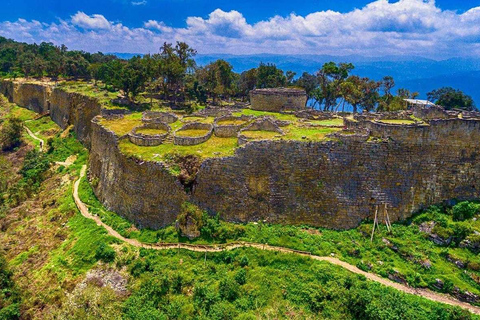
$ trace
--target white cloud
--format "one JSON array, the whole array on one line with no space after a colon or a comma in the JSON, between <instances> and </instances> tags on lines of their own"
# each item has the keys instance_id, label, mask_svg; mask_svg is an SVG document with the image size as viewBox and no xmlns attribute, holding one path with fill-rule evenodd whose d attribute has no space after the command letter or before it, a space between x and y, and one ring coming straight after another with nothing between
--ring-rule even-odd
<instances>
[{"instance_id":1,"label":"white cloud","mask_svg":"<svg viewBox=\"0 0 480 320\"><path fill-rule=\"evenodd\" d=\"M139 6L146 5L147 3L147 1L145 0L141 1L132 1L131 4L135 6Z\"/></svg>"},{"instance_id":2,"label":"white cloud","mask_svg":"<svg viewBox=\"0 0 480 320\"><path fill-rule=\"evenodd\" d=\"M388 55L419 55L436 58L446 58L454 56L471 56L480 54L480 7L473 8L461 14L451 11L439 9L433 0L402 0L392 3L386 0L377 0L361 8L345 13L341 13L329 10L316 12L303 16L292 13L287 17L277 16L251 25L240 12L232 10L228 12L218 9L209 14L208 18L196 17L188 17L184 28L171 28L161 21L148 20L139 28L130 28L108 20L101 14L88 15L80 11L69 20L49 24L21 19L14 22L0 22L0 34L22 41L32 42L51 41L58 44L63 43L72 48L92 51L155 52L163 42L185 41L202 53L231 53L236 54L277 53L294 54L299 53L343 55L353 54L373 56Z\"/></svg>"},{"instance_id":3,"label":"white cloud","mask_svg":"<svg viewBox=\"0 0 480 320\"><path fill-rule=\"evenodd\" d=\"M111 25L111 23L102 15L98 14L94 14L90 16L84 13L79 11L73 16L71 21L75 25L85 29L110 29Z\"/></svg>"}]
</instances>

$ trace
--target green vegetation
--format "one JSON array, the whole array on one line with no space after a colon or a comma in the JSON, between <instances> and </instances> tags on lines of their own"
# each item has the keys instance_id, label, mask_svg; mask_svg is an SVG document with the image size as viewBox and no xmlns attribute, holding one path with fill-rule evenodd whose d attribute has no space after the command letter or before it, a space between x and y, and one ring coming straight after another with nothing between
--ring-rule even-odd
<instances>
[{"instance_id":1,"label":"green vegetation","mask_svg":"<svg viewBox=\"0 0 480 320\"><path fill-rule=\"evenodd\" d=\"M13 272L9 268L5 259L2 254L0 257L0 320L9 320L18 319L20 316L20 305L21 301L20 294L12 278Z\"/></svg>"},{"instance_id":2,"label":"green vegetation","mask_svg":"<svg viewBox=\"0 0 480 320\"><path fill-rule=\"evenodd\" d=\"M379 274L385 277L394 277L415 287L423 287L452 293L455 287L479 295L480 269L480 238L475 232L480 231L480 222L472 219L471 212L479 219L479 204L462 202L450 208L433 207L417 215L409 221L394 224L392 233L381 227L375 235L374 241L370 243L371 223L365 223L355 229L343 231L337 231L320 228L274 225L268 225L261 223L250 223L241 225L224 222L217 217L209 217L205 213L200 224L200 237L192 240L178 236L173 225L157 231L143 229L139 230L125 220L110 212L106 212L95 198L87 182L81 182L82 199L91 205L91 210L100 216L104 222L112 226L124 236L128 238L135 238L148 243L181 241L202 244L242 241L262 243L305 251L322 256L333 254L343 260L357 266L362 269ZM459 213L467 211L470 219L456 222ZM422 232L419 227L430 224L434 226L431 232ZM437 278L444 284L440 289L437 284Z\"/></svg>"},{"instance_id":3,"label":"green vegetation","mask_svg":"<svg viewBox=\"0 0 480 320\"><path fill-rule=\"evenodd\" d=\"M138 133L146 135L162 135L166 133L167 133L167 131L160 129L144 128L140 128L136 130L136 133Z\"/></svg>"},{"instance_id":4,"label":"green vegetation","mask_svg":"<svg viewBox=\"0 0 480 320\"><path fill-rule=\"evenodd\" d=\"M260 63L258 67L245 71L240 74L234 72L231 63L221 59L202 67L197 66L194 59L197 52L184 42L164 43L158 53L136 56L126 60L100 53L93 54L82 51L69 51L64 45L56 47L53 43L26 44L0 37L0 76L13 78L22 77L49 77L54 81L69 90L80 92L98 99L106 106L127 108L135 110L161 108L172 106L179 107L189 112L205 107L209 103L216 105L230 104L232 98L242 102L249 99L249 92L255 88L299 87L305 90L310 101L314 101L313 107L329 111L344 110L346 104L351 104L355 112L361 109L365 111L389 111L405 109L404 98L416 98L419 94L400 87L395 96L392 91L396 84L392 76L386 76L379 81L351 74L354 68L354 64L329 62L318 66L318 71L312 74L305 72L297 78L295 72L281 70L273 64ZM476 109L472 99L461 91L450 88L441 88L430 93L428 98L448 108ZM122 95L128 100L116 106L111 101ZM64 81L72 79L76 82Z\"/></svg>"},{"instance_id":5,"label":"green vegetation","mask_svg":"<svg viewBox=\"0 0 480 320\"><path fill-rule=\"evenodd\" d=\"M188 129L184 130L180 130L175 133L177 136L188 137L200 137L205 136L209 132L208 130L200 129Z\"/></svg>"},{"instance_id":6,"label":"green vegetation","mask_svg":"<svg viewBox=\"0 0 480 320\"><path fill-rule=\"evenodd\" d=\"M106 231L78 213L72 198L72 182L86 160L87 154L72 134L55 133L49 141L46 155L22 157L18 169L23 173L14 179L32 179L39 182L37 191L16 207L6 209L7 214L0 217L0 243L16 243L4 248L6 264L0 257L0 319L33 318L98 319L248 319L265 318L288 319L320 318L337 319L477 319L463 310L435 303L370 282L339 267L300 256L250 249L208 254L174 250L160 251L133 248L106 235ZM242 240L282 245L325 255L335 253L338 257L368 268L371 262L375 273L396 268L402 274L407 269L416 270L415 263L405 257L405 253L426 254L426 249L430 250L432 267L419 275L426 282L437 277L443 280L446 288L468 284L467 277L478 262L473 247L462 248L462 238L471 239L479 223L468 218L471 205L460 205L444 210L433 208L417 216L408 224L396 224L392 235L382 228L372 244L365 233L372 225L366 224L357 229L343 232L303 227L268 225L262 223L242 225L231 224L192 209L200 223L200 237L190 242L206 243ZM123 234L147 243L162 241L190 241L180 236L173 226L159 230L138 230L132 224L103 208L93 194L85 178L81 183L80 195L91 211ZM418 231L418 224L430 221L438 221L446 234L452 234L454 241L447 247L437 247L423 234ZM78 154L76 161L70 166L43 171L44 160L61 161L73 154ZM458 271L442 251L469 260L468 274ZM0 162L1 176L13 176L14 169ZM397 253L382 241L383 236L398 247ZM460 221L453 221L453 211ZM384 261L382 266L373 261ZM411 279L418 280L416 272Z\"/></svg>"},{"instance_id":7,"label":"green vegetation","mask_svg":"<svg viewBox=\"0 0 480 320\"><path fill-rule=\"evenodd\" d=\"M281 137L281 134L277 132L273 131L266 131L258 130L256 131L242 131L242 135L243 135L248 138L254 140L271 140L277 137Z\"/></svg>"},{"instance_id":8,"label":"green vegetation","mask_svg":"<svg viewBox=\"0 0 480 320\"><path fill-rule=\"evenodd\" d=\"M406 125L410 124L414 124L415 122L414 120L406 119L382 119L384 120L379 120L379 122L390 124Z\"/></svg>"},{"instance_id":9,"label":"green vegetation","mask_svg":"<svg viewBox=\"0 0 480 320\"><path fill-rule=\"evenodd\" d=\"M437 90L433 90L427 94L429 100L434 101L438 105L444 106L447 110L452 109L459 109L472 111L477 109L473 100L470 96L465 94L461 91L450 87L444 87Z\"/></svg>"},{"instance_id":10,"label":"green vegetation","mask_svg":"<svg viewBox=\"0 0 480 320\"><path fill-rule=\"evenodd\" d=\"M8 119L6 123L3 124L0 130L0 145L3 151L10 151L17 147L21 144L21 140L23 127L20 119L15 117L11 117L13 118Z\"/></svg>"}]
</instances>

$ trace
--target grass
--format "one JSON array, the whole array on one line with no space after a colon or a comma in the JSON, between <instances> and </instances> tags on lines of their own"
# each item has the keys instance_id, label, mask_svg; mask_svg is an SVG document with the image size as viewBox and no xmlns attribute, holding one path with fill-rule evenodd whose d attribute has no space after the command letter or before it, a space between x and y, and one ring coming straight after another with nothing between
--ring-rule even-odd
<instances>
[{"instance_id":1,"label":"grass","mask_svg":"<svg viewBox=\"0 0 480 320\"><path fill-rule=\"evenodd\" d=\"M42 185L41 190L3 218L1 238L2 242L15 244L4 249L21 294L22 318L47 318L61 313L65 319L108 318L142 319L165 318L254 319L258 318L293 319L317 318L342 319L479 319L462 311L394 290L366 280L339 267L295 255L267 252L250 248L218 253L197 253L180 250L158 251L134 248L109 237L104 229L79 214L72 199L72 184L88 155L72 134L63 139L57 133L50 144L49 158L62 160L75 153L80 155L71 167L56 169ZM459 269L446 259L446 254L477 263L478 257L466 249L458 247L438 247L418 231L418 223L431 220L440 221L449 228L465 225L479 231L480 221L454 222L447 211L431 210L417 215L410 224L395 224L393 233L388 233L382 226L371 244L369 234L372 225L367 223L354 230L338 231L296 226L286 226L249 223L245 225L230 224L213 218L207 220L208 232L202 231L202 237L191 242L208 243L242 240L285 246L324 255L334 254L338 257L364 268L371 265L372 271L383 275L395 269L402 274L415 286L428 284L438 278L473 292L479 288L469 278L474 271ZM81 183L80 195L92 212L121 233L148 243L159 241L183 241L172 226L159 230L139 230L117 215L104 209L94 196L85 178ZM119 273L128 280L128 296L116 295L94 282L85 282L86 290L81 290L86 273L93 269ZM116 253L115 261L110 263L98 262L96 256L97 249L103 245L113 247ZM430 270L422 267L410 257L417 259L429 258L432 264ZM393 250L382 239L387 239L399 249ZM97 299L107 295L112 299Z\"/></svg>"},{"instance_id":2,"label":"grass","mask_svg":"<svg viewBox=\"0 0 480 320\"><path fill-rule=\"evenodd\" d=\"M126 115L121 119L108 120L104 118L101 119L100 124L111 130L116 133L117 136L123 136L126 134L130 133L133 128L141 125L142 123L141 119L143 114L139 113L131 113L133 114Z\"/></svg>"},{"instance_id":3,"label":"grass","mask_svg":"<svg viewBox=\"0 0 480 320\"><path fill-rule=\"evenodd\" d=\"M272 131L263 131L257 130L259 131L242 131L241 134L250 139L255 140L272 140L272 139L280 137L281 135L280 133Z\"/></svg>"},{"instance_id":4,"label":"grass","mask_svg":"<svg viewBox=\"0 0 480 320\"><path fill-rule=\"evenodd\" d=\"M333 118L335 119L323 120L307 120L306 123L307 123L320 126L342 126L344 125L343 118Z\"/></svg>"},{"instance_id":5,"label":"grass","mask_svg":"<svg viewBox=\"0 0 480 320\"><path fill-rule=\"evenodd\" d=\"M222 121L218 121L217 124L222 126L231 125L242 125L247 123L247 121L243 120L220 120Z\"/></svg>"},{"instance_id":6,"label":"grass","mask_svg":"<svg viewBox=\"0 0 480 320\"><path fill-rule=\"evenodd\" d=\"M411 124L415 124L415 122L414 120L406 119L386 119L382 120L379 120L379 122L390 124L404 125Z\"/></svg>"},{"instance_id":7,"label":"grass","mask_svg":"<svg viewBox=\"0 0 480 320\"><path fill-rule=\"evenodd\" d=\"M180 130L175 133L177 136L186 137L200 137L204 136L208 134L209 130L199 129L189 129L185 130Z\"/></svg>"},{"instance_id":8,"label":"grass","mask_svg":"<svg viewBox=\"0 0 480 320\"><path fill-rule=\"evenodd\" d=\"M327 140L327 135L334 132L341 130L341 129L321 127L317 128L318 127L301 127L290 125L282 129L286 134L281 138L288 140L301 140L322 141Z\"/></svg>"},{"instance_id":9,"label":"grass","mask_svg":"<svg viewBox=\"0 0 480 320\"><path fill-rule=\"evenodd\" d=\"M270 116L275 118L279 120L297 122L298 118L293 114L285 114L274 112L259 111L255 110L247 109L243 109L243 110L239 112L233 113L234 116L239 116L244 115L261 117L262 116Z\"/></svg>"},{"instance_id":10,"label":"grass","mask_svg":"<svg viewBox=\"0 0 480 320\"><path fill-rule=\"evenodd\" d=\"M161 129L145 128L140 128L136 130L136 133L147 135L162 135L168 132L166 131Z\"/></svg>"},{"instance_id":11,"label":"grass","mask_svg":"<svg viewBox=\"0 0 480 320\"><path fill-rule=\"evenodd\" d=\"M203 159L215 157L219 157L232 156L238 146L238 142L236 137L230 138L220 138L213 135L210 139L204 143L192 146L179 146L172 143L167 143L157 146L150 146L148 147L138 146L126 140L120 141L119 145L120 149L124 154L134 156L144 160L157 161L165 160L171 157L168 157L175 154L180 156L191 155L196 155Z\"/></svg>"}]
</instances>

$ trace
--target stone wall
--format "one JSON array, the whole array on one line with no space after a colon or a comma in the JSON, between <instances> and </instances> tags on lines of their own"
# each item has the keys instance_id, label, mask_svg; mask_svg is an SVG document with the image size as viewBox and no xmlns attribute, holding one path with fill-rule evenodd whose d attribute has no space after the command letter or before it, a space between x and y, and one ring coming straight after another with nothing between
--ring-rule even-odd
<instances>
[{"instance_id":1,"label":"stone wall","mask_svg":"<svg viewBox=\"0 0 480 320\"><path fill-rule=\"evenodd\" d=\"M50 112L51 119L63 129L72 124L77 137L85 146L89 147L91 140L91 120L101 113L101 107L97 100L77 93L68 93L59 87L53 88L47 85L39 84L14 82L7 80L0 81L0 93L4 94L8 99L11 102L39 113L43 113Z\"/></svg>"},{"instance_id":2,"label":"stone wall","mask_svg":"<svg viewBox=\"0 0 480 320\"><path fill-rule=\"evenodd\" d=\"M250 91L251 109L255 110L275 112L288 111L296 111L305 109L305 107L307 100L307 96L305 91L301 89L294 89L276 88L274 89L258 89Z\"/></svg>"},{"instance_id":3,"label":"stone wall","mask_svg":"<svg viewBox=\"0 0 480 320\"><path fill-rule=\"evenodd\" d=\"M213 133L213 124L194 122L190 122L192 123L187 123L179 129L174 133L174 139L173 141L175 145L189 146L196 145L203 143L210 139ZM177 135L177 133L186 130L194 130L192 129L205 130L208 132L204 135L195 137Z\"/></svg>"},{"instance_id":4,"label":"stone wall","mask_svg":"<svg viewBox=\"0 0 480 320\"><path fill-rule=\"evenodd\" d=\"M151 122L134 128L128 135L129 140L133 143L140 146L156 146L162 144L163 142L171 132L171 128L167 124L159 122ZM165 133L152 135L143 134L138 132L139 129L148 129L159 129L165 131Z\"/></svg>"},{"instance_id":5,"label":"stone wall","mask_svg":"<svg viewBox=\"0 0 480 320\"><path fill-rule=\"evenodd\" d=\"M452 199L480 199L480 120L447 119L430 121L428 125L401 126L365 121L345 121L350 130L328 142L287 141L251 141L236 150L234 156L204 160L197 174L193 189L187 193L179 181L162 163L143 161L126 156L120 152L116 135L99 124L97 120L89 121L94 113L100 113L98 103L80 95L67 93L58 88L51 91L49 100L52 119L62 126L73 125L81 140L90 148L89 175L96 194L105 206L143 227L157 228L174 222L182 204L187 200L214 214L219 213L225 220L240 222L264 220L274 223L306 224L339 229L356 227L364 218L372 218L376 205L388 204L390 220L405 219L420 208ZM23 85L1 82L0 89L12 102L27 103L26 107L42 108L42 103L31 103L39 98L41 90L16 88ZM17 92L34 97L19 97Z\"/></svg>"},{"instance_id":6,"label":"stone wall","mask_svg":"<svg viewBox=\"0 0 480 320\"><path fill-rule=\"evenodd\" d=\"M188 196L177 178L168 172L163 163L143 161L128 157L121 153L118 147L119 140L115 134L102 126L94 119L92 126L92 132L93 138L90 152L89 167L89 176L96 195L106 207L135 223L140 227L157 228L173 223L180 210L182 204L188 200Z\"/></svg>"}]
</instances>

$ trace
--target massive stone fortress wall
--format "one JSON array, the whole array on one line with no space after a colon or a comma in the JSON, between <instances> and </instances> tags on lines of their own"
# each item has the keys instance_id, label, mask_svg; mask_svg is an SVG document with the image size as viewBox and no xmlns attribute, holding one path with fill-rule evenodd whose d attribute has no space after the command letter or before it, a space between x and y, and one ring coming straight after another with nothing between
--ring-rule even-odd
<instances>
[{"instance_id":1,"label":"massive stone fortress wall","mask_svg":"<svg viewBox=\"0 0 480 320\"><path fill-rule=\"evenodd\" d=\"M274 89L260 89L252 90L250 93L251 108L255 110L275 112L288 111L296 111L304 109L307 101L307 96L305 91L301 89L281 88L276 88Z\"/></svg>"},{"instance_id":2,"label":"massive stone fortress wall","mask_svg":"<svg viewBox=\"0 0 480 320\"><path fill-rule=\"evenodd\" d=\"M390 220L404 219L422 207L455 198L470 199L480 198L480 121L456 119L433 120L427 125L400 126L374 122L346 122L347 126L362 133L360 140L356 134L345 134L342 139L322 142L292 141L251 141L239 148L232 157L206 159L199 169L193 189L187 192L175 176L170 174L162 163L137 160L123 155L118 146L119 138L96 120L90 121L93 114L100 114L99 106L92 104L88 98L66 93L55 93L56 89L51 92L49 100L52 119L62 126L73 124L81 139L90 150L90 176L96 195L109 208L144 227L158 228L174 222L183 202L190 201L213 214L218 213L228 221L242 222L264 220L274 223L308 224L338 229L356 227L364 218L372 218L377 206L387 205ZM19 98L18 92L28 95L29 90L18 91L18 85L3 81L0 85L0 91L16 102L22 102L28 108L31 100L26 96Z\"/></svg>"},{"instance_id":3,"label":"massive stone fortress wall","mask_svg":"<svg viewBox=\"0 0 480 320\"><path fill-rule=\"evenodd\" d=\"M78 139L88 147L91 145L92 119L101 113L101 107L97 100L78 93L69 93L60 88L53 88L49 86L40 84L21 83L4 80L0 82L0 93L7 97L9 101L38 113L44 113L49 112L51 119L63 129L72 124Z\"/></svg>"}]
</instances>

